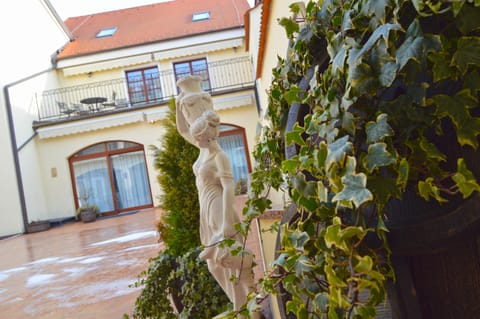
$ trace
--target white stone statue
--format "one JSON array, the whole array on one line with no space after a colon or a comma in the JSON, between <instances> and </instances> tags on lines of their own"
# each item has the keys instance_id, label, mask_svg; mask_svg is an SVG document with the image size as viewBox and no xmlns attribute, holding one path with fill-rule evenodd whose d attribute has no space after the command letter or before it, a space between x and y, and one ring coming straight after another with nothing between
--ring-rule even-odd
<instances>
[{"instance_id":1,"label":"white stone statue","mask_svg":"<svg viewBox=\"0 0 480 319\"><path fill-rule=\"evenodd\" d=\"M254 290L253 268L253 258L251 254L232 256L231 250L243 246L243 238L235 229L234 225L240 221L234 207L234 182L230 162L218 143L220 120L219 116L214 112L211 97L200 89L198 77L189 77L181 80L176 84L184 91L178 97L176 107L177 129L184 138L200 149L200 154L193 166L198 192L200 207L200 238L204 249L199 256L206 261L210 272L223 289L234 306L234 310L239 310L246 301L247 295ZM235 240L234 246L220 245L227 237ZM236 278L233 282L231 278Z\"/></svg>"}]
</instances>

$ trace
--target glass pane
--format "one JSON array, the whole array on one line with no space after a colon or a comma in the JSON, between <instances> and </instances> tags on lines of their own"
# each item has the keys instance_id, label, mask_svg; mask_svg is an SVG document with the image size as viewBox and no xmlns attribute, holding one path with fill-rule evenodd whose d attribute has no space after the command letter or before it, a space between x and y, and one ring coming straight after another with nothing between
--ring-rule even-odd
<instances>
[{"instance_id":1,"label":"glass pane","mask_svg":"<svg viewBox=\"0 0 480 319\"><path fill-rule=\"evenodd\" d=\"M149 68L151 69L146 69L144 70L145 78L148 79L158 79L159 77L159 73L157 68Z\"/></svg>"},{"instance_id":2,"label":"glass pane","mask_svg":"<svg viewBox=\"0 0 480 319\"><path fill-rule=\"evenodd\" d=\"M142 75L141 71L131 71L127 73L127 79L129 83L132 83L142 81Z\"/></svg>"},{"instance_id":3,"label":"glass pane","mask_svg":"<svg viewBox=\"0 0 480 319\"><path fill-rule=\"evenodd\" d=\"M242 134L233 134L235 135L220 136L218 140L220 145L227 155L229 159L231 166L235 184L242 183L246 183L249 175L246 154L245 147L243 142L243 138Z\"/></svg>"},{"instance_id":4,"label":"glass pane","mask_svg":"<svg viewBox=\"0 0 480 319\"><path fill-rule=\"evenodd\" d=\"M230 125L226 125L222 124L220 126L220 132L225 132L235 130L239 129L238 128Z\"/></svg>"},{"instance_id":5,"label":"glass pane","mask_svg":"<svg viewBox=\"0 0 480 319\"><path fill-rule=\"evenodd\" d=\"M89 147L75 154L75 157L83 156L84 155L88 155L92 154L101 153L105 152L105 145L104 143L100 143Z\"/></svg>"},{"instance_id":6,"label":"glass pane","mask_svg":"<svg viewBox=\"0 0 480 319\"><path fill-rule=\"evenodd\" d=\"M151 78L146 80L146 84L148 100L150 101L163 98L162 97L162 95L160 81L158 78Z\"/></svg>"},{"instance_id":7,"label":"glass pane","mask_svg":"<svg viewBox=\"0 0 480 319\"><path fill-rule=\"evenodd\" d=\"M142 71L132 71L127 73L128 90L130 99L133 103L138 102L145 101L144 83L143 80Z\"/></svg>"},{"instance_id":8,"label":"glass pane","mask_svg":"<svg viewBox=\"0 0 480 319\"><path fill-rule=\"evenodd\" d=\"M188 62L183 62L185 63L178 63L174 64L175 73L178 79L190 74L190 66Z\"/></svg>"},{"instance_id":9,"label":"glass pane","mask_svg":"<svg viewBox=\"0 0 480 319\"><path fill-rule=\"evenodd\" d=\"M114 142L110 142L106 145L108 146L108 150L117 150L135 147L138 147L139 145L135 143L123 141L116 141Z\"/></svg>"},{"instance_id":10,"label":"glass pane","mask_svg":"<svg viewBox=\"0 0 480 319\"><path fill-rule=\"evenodd\" d=\"M201 60L192 61L191 63L192 65L192 69L194 73L206 70L207 68L206 60L203 59Z\"/></svg>"},{"instance_id":11,"label":"glass pane","mask_svg":"<svg viewBox=\"0 0 480 319\"><path fill-rule=\"evenodd\" d=\"M153 204L152 203L149 185L143 151L128 153L111 156L117 203L119 209L129 208Z\"/></svg>"},{"instance_id":12,"label":"glass pane","mask_svg":"<svg viewBox=\"0 0 480 319\"><path fill-rule=\"evenodd\" d=\"M112 196L106 158L102 157L100 158L90 159L73 163L74 177L77 190L78 204L79 206L92 205L98 206L101 212L106 212L114 210L113 200Z\"/></svg>"}]
</instances>

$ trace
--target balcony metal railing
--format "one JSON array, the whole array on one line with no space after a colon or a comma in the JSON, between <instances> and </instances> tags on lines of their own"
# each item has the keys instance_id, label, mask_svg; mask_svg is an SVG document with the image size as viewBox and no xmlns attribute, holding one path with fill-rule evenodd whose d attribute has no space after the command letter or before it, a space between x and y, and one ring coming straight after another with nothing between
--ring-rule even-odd
<instances>
[{"instance_id":1,"label":"balcony metal railing","mask_svg":"<svg viewBox=\"0 0 480 319\"><path fill-rule=\"evenodd\" d=\"M40 123L62 120L70 120L120 111L142 107L164 104L178 93L173 69L159 72L159 78L148 80L146 85L141 86L130 83L124 78L53 89L37 94L38 119ZM237 58L213 62L208 64L208 79L211 87L208 91L212 94L253 87L253 80L250 63L248 57Z\"/></svg>"}]
</instances>

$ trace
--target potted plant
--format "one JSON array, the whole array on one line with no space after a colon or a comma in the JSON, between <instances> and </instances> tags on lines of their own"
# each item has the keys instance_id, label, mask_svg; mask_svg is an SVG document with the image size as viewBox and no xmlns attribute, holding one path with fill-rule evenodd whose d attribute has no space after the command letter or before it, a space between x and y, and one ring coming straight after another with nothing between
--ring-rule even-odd
<instances>
[{"instance_id":1,"label":"potted plant","mask_svg":"<svg viewBox=\"0 0 480 319\"><path fill-rule=\"evenodd\" d=\"M76 213L76 218L82 221L83 222L91 222L96 220L97 214L100 212L99 207L93 204L89 204L89 192L88 190L84 190L80 192L78 197L80 201L81 206L77 208Z\"/></svg>"},{"instance_id":2,"label":"potted plant","mask_svg":"<svg viewBox=\"0 0 480 319\"><path fill-rule=\"evenodd\" d=\"M270 121L254 154L257 164L251 180L252 196L247 203L245 229L249 221L263 212L270 203L264 196L266 186L277 188L286 181L289 195L296 214L280 228L281 249L273 265L276 272L262 281L265 291L275 293L274 287L280 287L290 296L285 312L299 318L373 318L386 297L389 283L395 285L388 297L397 295L393 317L438 318L474 317L478 296L462 284L478 279L478 251L480 171L478 150L480 127L479 111L480 71L480 4L476 1L333 1L308 2L301 22L287 18L280 20L291 42L289 51L274 70L267 115ZM301 12L297 2L290 7L297 17Z\"/></svg>"},{"instance_id":3,"label":"potted plant","mask_svg":"<svg viewBox=\"0 0 480 319\"><path fill-rule=\"evenodd\" d=\"M83 206L78 208L76 212L77 219L81 220L83 222L91 222L96 220L97 215L99 212L99 208L95 205L86 205L88 206Z\"/></svg>"}]
</instances>

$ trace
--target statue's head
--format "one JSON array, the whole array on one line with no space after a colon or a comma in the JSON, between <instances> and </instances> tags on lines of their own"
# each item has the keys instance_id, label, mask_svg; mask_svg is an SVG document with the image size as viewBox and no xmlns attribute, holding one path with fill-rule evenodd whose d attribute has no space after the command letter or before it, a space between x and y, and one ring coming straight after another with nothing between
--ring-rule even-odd
<instances>
[{"instance_id":1,"label":"statue's head","mask_svg":"<svg viewBox=\"0 0 480 319\"><path fill-rule=\"evenodd\" d=\"M199 144L200 147L206 147L211 141L216 140L219 134L220 120L219 116L215 112L211 110L207 110L191 124L190 129L190 133L195 139Z\"/></svg>"}]
</instances>

